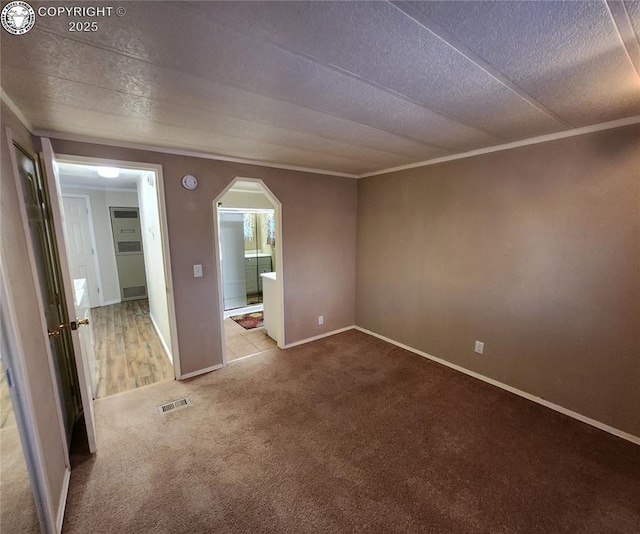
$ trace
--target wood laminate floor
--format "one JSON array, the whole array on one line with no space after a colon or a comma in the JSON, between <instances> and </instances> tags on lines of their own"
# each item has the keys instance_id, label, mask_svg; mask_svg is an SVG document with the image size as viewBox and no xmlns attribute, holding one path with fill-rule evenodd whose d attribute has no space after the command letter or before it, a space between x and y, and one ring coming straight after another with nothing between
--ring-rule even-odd
<instances>
[{"instance_id":1,"label":"wood laminate floor","mask_svg":"<svg viewBox=\"0 0 640 534\"><path fill-rule=\"evenodd\" d=\"M149 304L147 298L92 309L96 357L96 399L134 389L139 387L174 378L174 369L151 322L149 315Z\"/></svg>"}]
</instances>

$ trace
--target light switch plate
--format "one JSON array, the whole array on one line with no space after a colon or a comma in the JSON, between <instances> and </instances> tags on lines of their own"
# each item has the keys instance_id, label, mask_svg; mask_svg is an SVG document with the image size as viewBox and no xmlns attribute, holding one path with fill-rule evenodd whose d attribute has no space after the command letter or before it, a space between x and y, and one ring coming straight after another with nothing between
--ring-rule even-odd
<instances>
[{"instance_id":1,"label":"light switch plate","mask_svg":"<svg viewBox=\"0 0 640 534\"><path fill-rule=\"evenodd\" d=\"M483 354L484 346L484 342L479 341L475 341L475 352L479 354Z\"/></svg>"},{"instance_id":2,"label":"light switch plate","mask_svg":"<svg viewBox=\"0 0 640 534\"><path fill-rule=\"evenodd\" d=\"M196 264L198 265L193 265L193 274L194 278L197 277L202 277L203 275L202 265L200 264Z\"/></svg>"}]
</instances>

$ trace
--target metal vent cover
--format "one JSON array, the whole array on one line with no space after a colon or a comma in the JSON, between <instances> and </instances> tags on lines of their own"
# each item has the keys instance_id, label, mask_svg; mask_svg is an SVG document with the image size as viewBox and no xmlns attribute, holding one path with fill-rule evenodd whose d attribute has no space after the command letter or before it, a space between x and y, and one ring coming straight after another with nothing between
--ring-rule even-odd
<instances>
[{"instance_id":1,"label":"metal vent cover","mask_svg":"<svg viewBox=\"0 0 640 534\"><path fill-rule=\"evenodd\" d=\"M113 210L113 214L114 218L138 218L138 211L134 210Z\"/></svg>"},{"instance_id":2,"label":"metal vent cover","mask_svg":"<svg viewBox=\"0 0 640 534\"><path fill-rule=\"evenodd\" d=\"M185 397L180 399L179 399L166 403L162 405L158 406L158 413L162 414L191 405L193 403L189 397Z\"/></svg>"},{"instance_id":3,"label":"metal vent cover","mask_svg":"<svg viewBox=\"0 0 640 534\"><path fill-rule=\"evenodd\" d=\"M123 297L128 298L141 297L146 296L146 286L135 286L131 287L127 287L123 288Z\"/></svg>"},{"instance_id":4,"label":"metal vent cover","mask_svg":"<svg viewBox=\"0 0 640 534\"><path fill-rule=\"evenodd\" d=\"M141 241L118 241L118 253L129 252L141 252Z\"/></svg>"}]
</instances>

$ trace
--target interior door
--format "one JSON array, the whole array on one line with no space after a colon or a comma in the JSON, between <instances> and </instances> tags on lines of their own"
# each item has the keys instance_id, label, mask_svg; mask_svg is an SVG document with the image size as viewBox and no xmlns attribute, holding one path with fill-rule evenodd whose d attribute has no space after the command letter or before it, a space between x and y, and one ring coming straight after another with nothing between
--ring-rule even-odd
<instances>
[{"instance_id":1,"label":"interior door","mask_svg":"<svg viewBox=\"0 0 640 534\"><path fill-rule=\"evenodd\" d=\"M90 307L96 307L100 305L97 278L94 258L96 252L93 247L89 214L86 197L77 197L63 196L65 230L68 241L69 260L72 279L87 279L87 289Z\"/></svg>"},{"instance_id":2,"label":"interior door","mask_svg":"<svg viewBox=\"0 0 640 534\"><path fill-rule=\"evenodd\" d=\"M81 405L77 375L70 334L66 327L68 316L58 261L58 253L52 228L46 188L36 157L14 143L15 154L18 171L20 193L23 199L24 212L32 248L39 287L54 366L55 378L60 397L63 423L68 445L70 443L73 427L81 413Z\"/></svg>"},{"instance_id":3,"label":"interior door","mask_svg":"<svg viewBox=\"0 0 640 534\"><path fill-rule=\"evenodd\" d=\"M83 348L78 327L85 328L92 328L87 318L75 318L76 299L74 282L71 278L67 250L67 241L64 234L64 222L61 207L63 203L58 178L54 151L48 138L41 138L43 153L42 157L46 176L46 185L47 189L54 241L57 245L60 273L65 305L68 312L64 320L60 323L66 326L60 330L70 335L75 364L77 371L77 381L86 428L89 448L91 452L95 452L96 448L95 427L90 371L90 356ZM75 317L70 317L69 313L73 313Z\"/></svg>"}]
</instances>

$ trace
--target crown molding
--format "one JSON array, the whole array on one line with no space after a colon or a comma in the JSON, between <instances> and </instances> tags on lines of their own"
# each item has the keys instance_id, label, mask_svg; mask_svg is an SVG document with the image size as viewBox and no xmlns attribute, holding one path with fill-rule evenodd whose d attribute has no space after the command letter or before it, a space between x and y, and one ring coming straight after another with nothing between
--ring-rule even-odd
<instances>
[{"instance_id":1,"label":"crown molding","mask_svg":"<svg viewBox=\"0 0 640 534\"><path fill-rule=\"evenodd\" d=\"M477 149L470 151L399 166L387 168L358 175L327 170L273 163L267 163L245 158L239 158L197 151L160 147L138 143L105 139L88 136L51 131L38 130L34 131L29 127L28 121L6 94L2 90L1 97L33 135L77 142L89 143L124 148L200 158L272 168L357 179L364 178L443 163L516 148L538 144L561 139L573 137L640 123L640 115L544 135L508 143Z\"/></svg>"},{"instance_id":2,"label":"crown molding","mask_svg":"<svg viewBox=\"0 0 640 534\"><path fill-rule=\"evenodd\" d=\"M95 185L79 185L72 183L68 183L61 179L61 191L63 195L71 190L80 191L85 191L83 190L92 191L113 192L138 194L137 188L114 187L108 186L103 187Z\"/></svg>"},{"instance_id":3,"label":"crown molding","mask_svg":"<svg viewBox=\"0 0 640 534\"><path fill-rule=\"evenodd\" d=\"M495 146L487 147L466 152L432 159L419 162L362 174L357 177L359 179L426 166L467 158L490 153L508 150L521 147L543 143L551 141L583 135L596 132L640 123L640 115L598 124L535 137Z\"/></svg>"},{"instance_id":4,"label":"crown molding","mask_svg":"<svg viewBox=\"0 0 640 534\"><path fill-rule=\"evenodd\" d=\"M54 131L44 130L37 130L32 134L41 137L45 137L69 141L96 144L137 150L141 150L175 155L192 157L272 168L335 176L356 179L359 175L328 170L283 164L264 162L247 158L239 158L199 151L161 147L139 143L107 139L75 134L71 134Z\"/></svg>"},{"instance_id":5,"label":"crown molding","mask_svg":"<svg viewBox=\"0 0 640 534\"><path fill-rule=\"evenodd\" d=\"M3 101L16 116L18 119L29 132L33 134L33 126L23 113L0 86L0 100Z\"/></svg>"}]
</instances>

